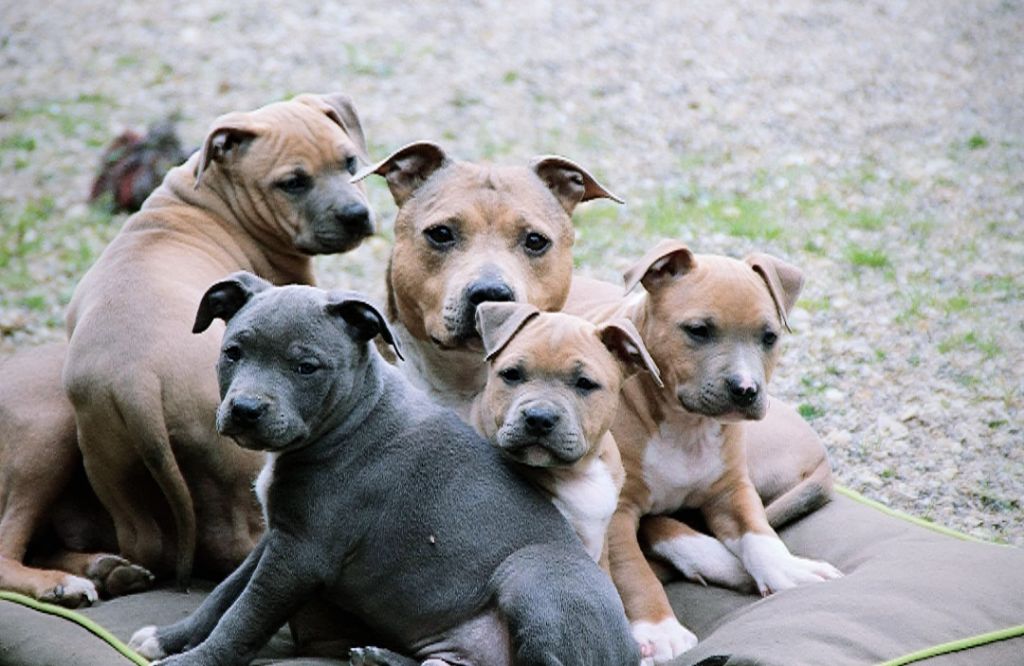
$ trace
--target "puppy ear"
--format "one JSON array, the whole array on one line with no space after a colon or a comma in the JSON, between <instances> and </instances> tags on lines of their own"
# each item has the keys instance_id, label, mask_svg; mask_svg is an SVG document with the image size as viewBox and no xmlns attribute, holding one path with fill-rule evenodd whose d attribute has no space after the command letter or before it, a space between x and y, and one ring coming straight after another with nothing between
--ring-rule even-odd
<instances>
[{"instance_id":1,"label":"puppy ear","mask_svg":"<svg viewBox=\"0 0 1024 666\"><path fill-rule=\"evenodd\" d=\"M351 182L356 183L373 174L383 176L386 180L396 205L401 206L428 180L433 173L449 164L450 160L440 146L431 142L422 141L407 145L376 164L365 168L352 177Z\"/></svg>"},{"instance_id":2,"label":"puppy ear","mask_svg":"<svg viewBox=\"0 0 1024 666\"><path fill-rule=\"evenodd\" d=\"M325 309L328 314L341 317L353 330L355 339L366 343L378 335L393 348L398 358L404 360L399 344L383 316L375 305L360 295L352 292L330 292L328 296L328 302Z\"/></svg>"},{"instance_id":3,"label":"puppy ear","mask_svg":"<svg viewBox=\"0 0 1024 666\"><path fill-rule=\"evenodd\" d=\"M754 253L744 259L765 282L775 304L781 323L790 331L787 316L791 311L796 302L803 287L804 279L802 271L796 267L773 256L762 253Z\"/></svg>"},{"instance_id":4,"label":"puppy ear","mask_svg":"<svg viewBox=\"0 0 1024 666\"><path fill-rule=\"evenodd\" d=\"M617 318L598 327L597 333L604 345L630 370L629 374L637 370L647 370L659 388L664 386L660 376L660 371L646 348L638 331L630 320L623 318Z\"/></svg>"},{"instance_id":5,"label":"puppy ear","mask_svg":"<svg viewBox=\"0 0 1024 666\"><path fill-rule=\"evenodd\" d=\"M662 240L633 266L624 273L625 293L631 291L639 281L648 292L652 292L680 276L690 271L695 264L695 258L691 251L682 242L671 240Z\"/></svg>"},{"instance_id":6,"label":"puppy ear","mask_svg":"<svg viewBox=\"0 0 1024 666\"><path fill-rule=\"evenodd\" d=\"M552 155L537 157L531 163L531 168L555 196L570 216L579 203L598 198L607 198L621 204L623 200L605 188L587 170L566 158Z\"/></svg>"},{"instance_id":7,"label":"puppy ear","mask_svg":"<svg viewBox=\"0 0 1024 666\"><path fill-rule=\"evenodd\" d=\"M226 279L216 283L207 290L201 300L193 327L192 332L196 334L204 332L216 318L228 321L257 294L273 287L271 283L249 272L241 271L232 274Z\"/></svg>"},{"instance_id":8,"label":"puppy ear","mask_svg":"<svg viewBox=\"0 0 1024 666\"><path fill-rule=\"evenodd\" d=\"M212 161L223 163L230 159L236 159L243 154L253 139L266 129L263 125L252 122L245 113L228 113L217 119L207 134L200 152L196 167L194 189L198 189L203 175Z\"/></svg>"},{"instance_id":9,"label":"puppy ear","mask_svg":"<svg viewBox=\"0 0 1024 666\"><path fill-rule=\"evenodd\" d=\"M476 315L477 329L481 336L487 360L493 359L528 321L541 312L534 306L524 303L502 302L489 302L485 301L477 306Z\"/></svg>"},{"instance_id":10,"label":"puppy ear","mask_svg":"<svg viewBox=\"0 0 1024 666\"><path fill-rule=\"evenodd\" d=\"M370 163L366 140L362 126L354 105L349 97L342 93L338 92L324 95L299 95L295 99L318 107L324 111L328 117L342 128L355 145L358 157L366 164Z\"/></svg>"}]
</instances>

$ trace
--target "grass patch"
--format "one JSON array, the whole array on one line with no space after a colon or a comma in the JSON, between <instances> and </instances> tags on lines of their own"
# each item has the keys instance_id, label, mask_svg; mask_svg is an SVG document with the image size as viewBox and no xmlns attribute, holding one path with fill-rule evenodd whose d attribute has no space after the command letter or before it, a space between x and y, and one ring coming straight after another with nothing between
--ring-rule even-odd
<instances>
[{"instance_id":1,"label":"grass patch","mask_svg":"<svg viewBox=\"0 0 1024 666\"><path fill-rule=\"evenodd\" d=\"M978 133L976 133L967 138L966 145L969 150L977 150L985 148L989 145L989 141L985 137Z\"/></svg>"},{"instance_id":2,"label":"grass patch","mask_svg":"<svg viewBox=\"0 0 1024 666\"><path fill-rule=\"evenodd\" d=\"M824 410L817 406L809 403L801 403L797 408L799 414L806 420L810 421L818 418L824 415Z\"/></svg>"},{"instance_id":3,"label":"grass patch","mask_svg":"<svg viewBox=\"0 0 1024 666\"><path fill-rule=\"evenodd\" d=\"M33 137L18 133L0 139L0 151L20 151L31 152L35 150L36 146L36 142Z\"/></svg>"},{"instance_id":4,"label":"grass patch","mask_svg":"<svg viewBox=\"0 0 1024 666\"><path fill-rule=\"evenodd\" d=\"M951 314L963 312L969 308L972 302L967 297L958 294L953 296L946 301L944 305L944 308L947 314Z\"/></svg>"},{"instance_id":5,"label":"grass patch","mask_svg":"<svg viewBox=\"0 0 1024 666\"><path fill-rule=\"evenodd\" d=\"M682 229L714 230L734 237L761 240L775 240L782 236L783 228L772 221L768 203L741 197L719 198L673 196L663 193L653 202L643 208L644 231L651 235L669 237L680 237Z\"/></svg>"},{"instance_id":6,"label":"grass patch","mask_svg":"<svg viewBox=\"0 0 1024 666\"><path fill-rule=\"evenodd\" d=\"M973 330L962 335L954 336L944 339L938 343L937 349L940 353L945 354L955 351L972 349L978 351L987 359L994 358L1002 353L1001 347L991 338L985 339L981 339Z\"/></svg>"},{"instance_id":7,"label":"grass patch","mask_svg":"<svg viewBox=\"0 0 1024 666\"><path fill-rule=\"evenodd\" d=\"M846 254L847 258L853 266L879 269L888 267L892 264L889 256L882 250L864 248L856 245L851 245L847 247Z\"/></svg>"}]
</instances>

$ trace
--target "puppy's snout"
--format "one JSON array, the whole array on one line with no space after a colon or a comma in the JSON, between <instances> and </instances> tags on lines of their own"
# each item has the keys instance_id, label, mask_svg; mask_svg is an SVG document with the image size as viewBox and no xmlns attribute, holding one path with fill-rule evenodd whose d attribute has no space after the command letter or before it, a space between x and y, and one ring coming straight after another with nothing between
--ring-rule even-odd
<instances>
[{"instance_id":1,"label":"puppy's snout","mask_svg":"<svg viewBox=\"0 0 1024 666\"><path fill-rule=\"evenodd\" d=\"M749 377L732 376L727 378L726 383L733 403L740 407L748 407L754 404L758 398L759 392L759 388L758 383Z\"/></svg>"},{"instance_id":2,"label":"puppy's snout","mask_svg":"<svg viewBox=\"0 0 1024 666\"><path fill-rule=\"evenodd\" d=\"M529 407L523 410L523 422L528 433L535 436L543 436L551 433L558 424L560 418L558 412L548 407Z\"/></svg>"},{"instance_id":3,"label":"puppy's snout","mask_svg":"<svg viewBox=\"0 0 1024 666\"><path fill-rule=\"evenodd\" d=\"M476 281L468 287L466 294L467 300L474 307L484 302L511 302L515 300L515 295L511 288L501 280L490 279Z\"/></svg>"},{"instance_id":4,"label":"puppy's snout","mask_svg":"<svg viewBox=\"0 0 1024 666\"><path fill-rule=\"evenodd\" d=\"M351 232L365 234L370 234L373 230L369 207L359 202L351 202L334 211L334 218L338 225L344 229Z\"/></svg>"},{"instance_id":5,"label":"puppy's snout","mask_svg":"<svg viewBox=\"0 0 1024 666\"><path fill-rule=\"evenodd\" d=\"M258 422L267 411L267 404L259 399L247 396L238 396L231 401L230 412L232 421L239 425L252 425Z\"/></svg>"}]
</instances>

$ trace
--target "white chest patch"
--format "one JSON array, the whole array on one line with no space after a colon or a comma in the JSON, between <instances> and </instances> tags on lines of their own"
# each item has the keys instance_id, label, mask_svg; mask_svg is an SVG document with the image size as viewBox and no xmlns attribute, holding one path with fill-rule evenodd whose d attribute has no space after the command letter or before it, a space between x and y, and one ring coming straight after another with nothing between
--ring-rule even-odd
<instances>
[{"instance_id":1,"label":"white chest patch","mask_svg":"<svg viewBox=\"0 0 1024 666\"><path fill-rule=\"evenodd\" d=\"M593 459L582 469L573 469L571 475L557 475L548 487L553 503L574 528L588 552L595 561L600 559L608 525L617 505L620 490L606 464L598 459Z\"/></svg>"},{"instance_id":2,"label":"white chest patch","mask_svg":"<svg viewBox=\"0 0 1024 666\"><path fill-rule=\"evenodd\" d=\"M271 452L267 452L264 465L257 477L254 483L254 489L262 509L265 525L269 525L269 511L268 496L269 488L273 480L274 468L278 454Z\"/></svg>"},{"instance_id":3,"label":"white chest patch","mask_svg":"<svg viewBox=\"0 0 1024 666\"><path fill-rule=\"evenodd\" d=\"M662 423L660 432L647 443L643 459L643 478L650 492L650 513L667 513L683 507L696 507L696 494L707 488L723 474L725 469L721 456L723 437L721 425L711 419L702 418L694 420L667 420Z\"/></svg>"}]
</instances>

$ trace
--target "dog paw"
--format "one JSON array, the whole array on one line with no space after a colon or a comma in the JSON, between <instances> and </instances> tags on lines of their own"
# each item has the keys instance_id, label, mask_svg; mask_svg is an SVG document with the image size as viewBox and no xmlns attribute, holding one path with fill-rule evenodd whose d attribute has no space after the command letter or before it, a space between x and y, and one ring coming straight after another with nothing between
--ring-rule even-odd
<instances>
[{"instance_id":1,"label":"dog paw","mask_svg":"<svg viewBox=\"0 0 1024 666\"><path fill-rule=\"evenodd\" d=\"M753 589L755 584L753 579L744 567L741 561L717 539L706 535L681 536L655 543L652 547L652 553L669 562L687 579L706 585L709 583L733 589L745 591Z\"/></svg>"},{"instance_id":2,"label":"dog paw","mask_svg":"<svg viewBox=\"0 0 1024 666\"><path fill-rule=\"evenodd\" d=\"M741 540L743 560L757 584L758 589L764 596L777 592L810 583L819 582L842 577L842 573L833 566L825 562L797 557L791 554L782 541L773 536L756 534L745 534Z\"/></svg>"},{"instance_id":3,"label":"dog paw","mask_svg":"<svg viewBox=\"0 0 1024 666\"><path fill-rule=\"evenodd\" d=\"M655 623L644 621L636 621L631 624L633 636L639 645L644 659L643 664L660 664L671 660L695 646L699 640L694 634L684 627L673 617L670 617Z\"/></svg>"},{"instance_id":4,"label":"dog paw","mask_svg":"<svg viewBox=\"0 0 1024 666\"><path fill-rule=\"evenodd\" d=\"M150 571L143 567L133 564L120 556L106 554L98 557L92 562L87 572L88 577L95 582L98 589L107 597L114 597L146 590L152 587L155 577Z\"/></svg>"},{"instance_id":5,"label":"dog paw","mask_svg":"<svg viewBox=\"0 0 1024 666\"><path fill-rule=\"evenodd\" d=\"M161 646L158 637L156 636L157 628L155 625L149 625L138 630L133 634L128 643L129 647L145 658L152 660L160 659L168 655Z\"/></svg>"},{"instance_id":6,"label":"dog paw","mask_svg":"<svg viewBox=\"0 0 1024 666\"><path fill-rule=\"evenodd\" d=\"M69 608L76 608L84 604L91 604L99 599L98 592L93 582L87 579L68 574L61 583L42 593L39 597L40 601L57 604Z\"/></svg>"}]
</instances>

